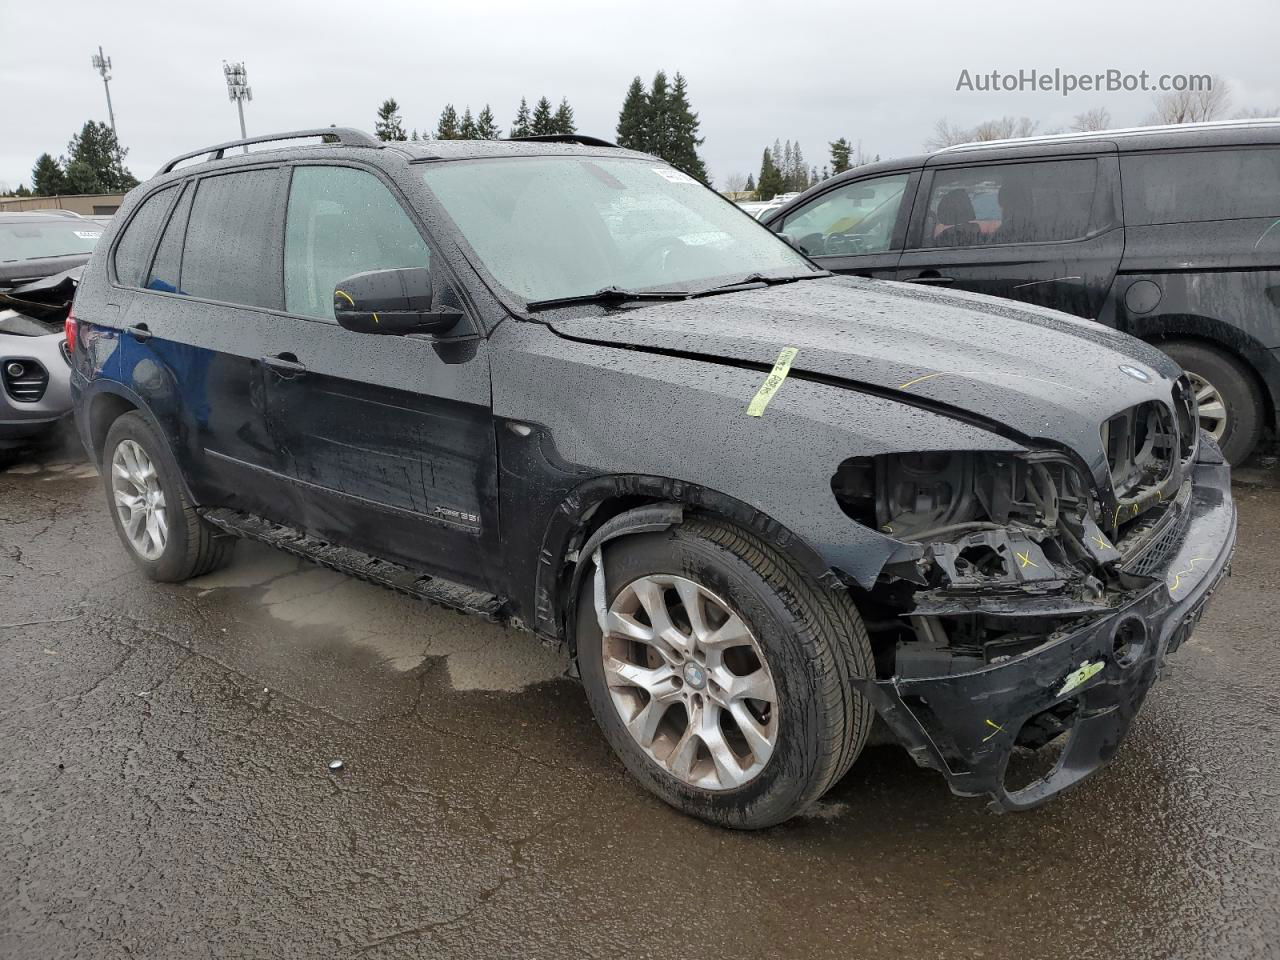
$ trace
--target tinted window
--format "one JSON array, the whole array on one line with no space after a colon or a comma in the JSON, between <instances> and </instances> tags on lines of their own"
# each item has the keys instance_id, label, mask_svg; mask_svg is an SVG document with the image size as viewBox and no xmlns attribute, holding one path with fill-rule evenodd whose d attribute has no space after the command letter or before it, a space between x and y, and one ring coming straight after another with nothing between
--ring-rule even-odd
<instances>
[{"instance_id":1,"label":"tinted window","mask_svg":"<svg viewBox=\"0 0 1280 960\"><path fill-rule=\"evenodd\" d=\"M1124 156L1121 161L1126 222L1135 225L1280 216L1280 149L1250 149Z\"/></svg>"},{"instance_id":2,"label":"tinted window","mask_svg":"<svg viewBox=\"0 0 1280 960\"><path fill-rule=\"evenodd\" d=\"M198 182L189 222L181 265L180 289L186 295L233 303L279 309L282 304L279 244L274 242L279 176L278 170L254 170L205 178Z\"/></svg>"},{"instance_id":3,"label":"tinted window","mask_svg":"<svg viewBox=\"0 0 1280 960\"><path fill-rule=\"evenodd\" d=\"M1060 241L1081 238L1088 232L1097 178L1097 160L1082 159L938 170L933 177L920 247L931 247Z\"/></svg>"},{"instance_id":4,"label":"tinted window","mask_svg":"<svg viewBox=\"0 0 1280 960\"><path fill-rule=\"evenodd\" d=\"M429 250L414 225L386 186L368 172L340 167L301 167L294 169L286 221L285 264L286 311L300 315L333 319L334 288L343 280L355 274L372 270L428 266Z\"/></svg>"},{"instance_id":5,"label":"tinted window","mask_svg":"<svg viewBox=\"0 0 1280 960\"><path fill-rule=\"evenodd\" d=\"M152 250L158 232L176 191L176 187L168 187L146 198L126 227L124 233L116 247L114 257L115 272L119 282L128 286L141 286L148 265L146 261Z\"/></svg>"},{"instance_id":6,"label":"tinted window","mask_svg":"<svg viewBox=\"0 0 1280 960\"><path fill-rule=\"evenodd\" d=\"M787 217L781 232L797 241L803 250L812 256L846 255L883 252L889 250L909 175L905 173L846 184L821 196Z\"/></svg>"},{"instance_id":7,"label":"tinted window","mask_svg":"<svg viewBox=\"0 0 1280 960\"><path fill-rule=\"evenodd\" d=\"M194 189L186 189L182 197L176 205L163 232L147 282L148 289L170 292L179 292L178 285L183 241Z\"/></svg>"}]
</instances>

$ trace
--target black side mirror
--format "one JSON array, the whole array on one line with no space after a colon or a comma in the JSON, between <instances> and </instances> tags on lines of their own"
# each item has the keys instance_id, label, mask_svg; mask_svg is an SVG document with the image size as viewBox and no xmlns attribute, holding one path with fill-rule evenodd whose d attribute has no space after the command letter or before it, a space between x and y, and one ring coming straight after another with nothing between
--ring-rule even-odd
<instances>
[{"instance_id":1,"label":"black side mirror","mask_svg":"<svg viewBox=\"0 0 1280 960\"><path fill-rule=\"evenodd\" d=\"M428 268L400 268L360 273L341 281L334 290L334 316L343 328L354 332L385 335L440 334L454 327L462 315L459 310L447 308L433 310L430 272Z\"/></svg>"}]
</instances>

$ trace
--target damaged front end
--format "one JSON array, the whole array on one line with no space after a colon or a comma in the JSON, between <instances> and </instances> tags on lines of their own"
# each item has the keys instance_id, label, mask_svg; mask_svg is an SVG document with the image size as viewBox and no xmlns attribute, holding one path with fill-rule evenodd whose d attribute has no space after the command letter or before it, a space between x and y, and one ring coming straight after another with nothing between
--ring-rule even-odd
<instances>
[{"instance_id":1,"label":"damaged front end","mask_svg":"<svg viewBox=\"0 0 1280 960\"><path fill-rule=\"evenodd\" d=\"M886 723L920 764L940 770L958 795L989 797L995 810L1027 809L1080 780L1112 757L1166 656L1186 638L1230 561L1236 538L1228 469L1210 440L1196 441L1194 402L1183 379L1174 390L1174 404L1146 403L1113 417L1101 427L1101 448L1106 451L1105 483L1065 452L988 453L922 452L845 460L831 482L844 513L902 543L872 590L859 595L876 651L877 677L860 684ZM1014 753L1051 746L1052 768L1021 784L1009 765Z\"/></svg>"}]
</instances>

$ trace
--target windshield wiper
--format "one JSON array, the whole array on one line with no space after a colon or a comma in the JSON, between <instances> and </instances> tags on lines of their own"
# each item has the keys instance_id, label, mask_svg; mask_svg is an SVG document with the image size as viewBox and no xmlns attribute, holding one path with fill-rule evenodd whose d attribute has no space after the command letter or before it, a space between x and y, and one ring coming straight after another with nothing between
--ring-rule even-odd
<instances>
[{"instance_id":1,"label":"windshield wiper","mask_svg":"<svg viewBox=\"0 0 1280 960\"><path fill-rule=\"evenodd\" d=\"M687 299L691 294L686 290L631 290L614 286L607 286L593 293L546 299L528 302L527 307L531 309L540 309L577 304L653 300L678 300Z\"/></svg>"},{"instance_id":2,"label":"windshield wiper","mask_svg":"<svg viewBox=\"0 0 1280 960\"><path fill-rule=\"evenodd\" d=\"M794 282L799 280L826 276L830 275L828 271L817 273L796 274L781 276L770 276L757 272L734 280L730 282L692 291L688 296L699 297L735 291L758 284L762 284L770 286Z\"/></svg>"}]
</instances>

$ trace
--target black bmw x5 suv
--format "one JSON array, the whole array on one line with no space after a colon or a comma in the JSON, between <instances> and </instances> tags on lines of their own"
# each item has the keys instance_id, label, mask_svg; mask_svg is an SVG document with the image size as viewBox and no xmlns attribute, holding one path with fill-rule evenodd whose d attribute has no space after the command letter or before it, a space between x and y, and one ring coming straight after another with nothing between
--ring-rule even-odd
<instances>
[{"instance_id":1,"label":"black bmw x5 suv","mask_svg":"<svg viewBox=\"0 0 1280 960\"><path fill-rule=\"evenodd\" d=\"M1186 638L1230 562L1236 535L1228 465L1196 423L1195 395L1175 364L1148 344L1063 314L974 295L833 276L702 185L659 160L586 138L384 144L357 131L332 128L251 140L286 144L242 155L228 143L177 159L128 197L86 269L69 328L78 429L102 472L109 509L125 546L148 577L176 582L226 563L236 537L252 537L405 592L520 627L573 651L593 713L621 760L646 787L679 809L729 827L766 827L805 809L854 764L876 714L919 762L943 773L953 790L1013 810L1034 805L1100 767L1116 750L1165 657ZM1028 784L1006 782L1011 751L1053 742L1062 750L1049 772Z\"/></svg>"}]
</instances>

